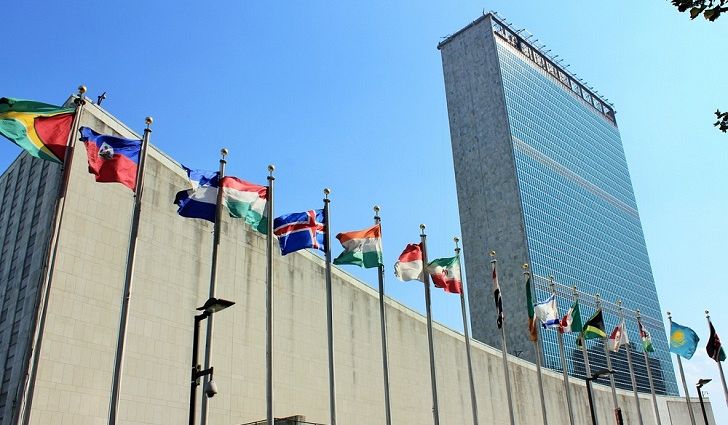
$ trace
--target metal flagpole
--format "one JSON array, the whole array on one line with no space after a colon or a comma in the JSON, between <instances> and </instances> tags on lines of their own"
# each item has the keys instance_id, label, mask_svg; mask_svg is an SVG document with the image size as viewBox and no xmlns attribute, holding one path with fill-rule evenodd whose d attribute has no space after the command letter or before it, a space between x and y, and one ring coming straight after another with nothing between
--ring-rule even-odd
<instances>
[{"instance_id":1,"label":"metal flagpole","mask_svg":"<svg viewBox=\"0 0 728 425\"><path fill-rule=\"evenodd\" d=\"M509 412L510 424L515 425L515 420L512 400L510 376L508 367L506 338L505 329L505 320L502 320L500 328L501 333L503 366L506 386L507 398ZM494 271L496 271L497 265L497 261L495 258L496 252L491 250L490 255L492 258L491 263ZM502 290L501 292L501 301L502 299Z\"/></svg>"},{"instance_id":2,"label":"metal flagpole","mask_svg":"<svg viewBox=\"0 0 728 425\"><path fill-rule=\"evenodd\" d=\"M428 262L427 256L425 226L424 224L420 224L421 234L421 243L423 263L423 269L422 273L425 292L425 296L427 320L428 341L429 347L429 354L431 381L432 397L433 406L432 408L434 425L439 425L439 413L437 391L436 372L435 367L433 342L432 319L431 305L430 282L429 275L426 270Z\"/></svg>"},{"instance_id":3,"label":"metal flagpole","mask_svg":"<svg viewBox=\"0 0 728 425\"><path fill-rule=\"evenodd\" d=\"M660 417L654 385L650 366L649 357L647 351L643 349L643 354L646 367L652 397L653 405L653 410L655 415L656 421L656 425L661 425ZM636 315L639 329L643 328L641 321L640 311L638 308L636 311ZM640 333L640 339L642 339L642 335Z\"/></svg>"},{"instance_id":4,"label":"metal flagpole","mask_svg":"<svg viewBox=\"0 0 728 425\"><path fill-rule=\"evenodd\" d=\"M691 402L685 377L680 355L675 354L677 358L680 374L685 394L685 398L687 403L687 406L692 425L696 424ZM668 311L667 313L669 321L672 327L672 320L671 313Z\"/></svg>"},{"instance_id":5,"label":"metal flagpole","mask_svg":"<svg viewBox=\"0 0 728 425\"><path fill-rule=\"evenodd\" d=\"M540 328L534 324L531 324L535 327L536 333L536 340L533 342L536 361L537 375L538 384L542 415L544 425L548 424L545 400L544 396L541 359L542 355L540 341ZM530 277L529 266L525 262L522 267L525 272L523 272L526 282L529 282ZM528 284L532 286L531 292L535 295L535 282L533 282Z\"/></svg>"},{"instance_id":6,"label":"metal flagpole","mask_svg":"<svg viewBox=\"0 0 728 425\"><path fill-rule=\"evenodd\" d=\"M613 403L613 407L615 414L620 415L621 410L618 404L616 390L615 382L614 373L610 373L609 375L612 398ZM608 345L608 338L605 331L605 336L603 339L603 346L608 370L613 371L611 360L610 351ZM601 309L600 293L597 293L595 297L596 299L596 306L597 310ZM605 330L606 332L606 325ZM602 315L603 318L603 312Z\"/></svg>"},{"instance_id":7,"label":"metal flagpole","mask_svg":"<svg viewBox=\"0 0 728 425\"><path fill-rule=\"evenodd\" d=\"M387 332L384 295L384 266L380 263L378 267L379 299L381 337L383 372L385 411L386 424L391 425L391 411L390 402L389 379L388 359L387 340ZM381 219L379 215L380 207L376 205L373 208L375 213L374 220L375 224L380 226L380 234L381 232Z\"/></svg>"},{"instance_id":8,"label":"metal flagpole","mask_svg":"<svg viewBox=\"0 0 728 425\"><path fill-rule=\"evenodd\" d=\"M331 190L326 187L323 191L325 195L324 202L324 225L325 233L324 237L326 266L326 289L327 311L328 358L329 365L329 397L330 419L330 425L336 425L336 400L335 379L334 356L333 333L333 317L332 294L331 267L330 232L330 227L329 208L330 200L328 196Z\"/></svg>"},{"instance_id":9,"label":"metal flagpole","mask_svg":"<svg viewBox=\"0 0 728 425\"><path fill-rule=\"evenodd\" d=\"M34 390L44 331L49 298L56 258L60 231L64 214L66 196L71 173L75 147L85 100L86 87L81 84L78 89L75 112L62 166L62 177L55 204L51 233L44 260L43 278L40 285L35 302L36 310L31 327L33 334L28 343L25 368L28 372L24 378L23 389L17 404L16 419L15 423L26 425L30 419L30 411L34 395Z\"/></svg>"},{"instance_id":10,"label":"metal flagpole","mask_svg":"<svg viewBox=\"0 0 728 425\"><path fill-rule=\"evenodd\" d=\"M273 336L273 281L272 250L274 236L273 233L273 224L274 218L273 211L273 193L275 177L272 175L276 168L272 165L268 165L269 176L267 178L268 182L267 201L266 209L267 217L267 237L266 241L267 261L266 288L266 391L267 421L268 425L274 425L273 398L273 365L272 358L273 344L272 340Z\"/></svg>"},{"instance_id":11,"label":"metal flagpole","mask_svg":"<svg viewBox=\"0 0 728 425\"><path fill-rule=\"evenodd\" d=\"M583 329L577 338L580 339L582 352L585 365L585 373L586 377L591 377L591 371L588 354L586 346L586 341L583 337ZM579 294L576 286L573 286L572 290L573 290L574 301L577 302L579 297Z\"/></svg>"},{"instance_id":12,"label":"metal flagpole","mask_svg":"<svg viewBox=\"0 0 728 425\"><path fill-rule=\"evenodd\" d=\"M628 343L626 347L625 347L627 355L628 366L634 395L637 409L637 413L639 425L643 425L643 421L640 402L638 393L632 360L631 349L631 342L627 336ZM624 327L620 330L624 333L627 332L624 313L622 306L622 300L617 301L620 316Z\"/></svg>"},{"instance_id":13,"label":"metal flagpole","mask_svg":"<svg viewBox=\"0 0 728 425\"><path fill-rule=\"evenodd\" d=\"M216 293L217 267L218 251L220 240L220 232L222 217L222 210L221 206L223 197L222 182L225 175L225 168L226 162L225 158L229 153L226 148L222 148L220 152L222 157L219 161L218 188L214 229L214 233L212 251L212 258L209 293L209 298L214 298ZM204 369L210 369L212 348L213 322L214 315L210 315L207 319L207 323L205 347ZM202 394L201 413L200 425L206 425L209 416L208 407L208 398L203 390ZM210 379L210 375L205 375L203 388L206 388Z\"/></svg>"},{"instance_id":14,"label":"metal flagpole","mask_svg":"<svg viewBox=\"0 0 728 425\"><path fill-rule=\"evenodd\" d=\"M134 198L134 203L126 265L125 277L120 315L120 319L112 384L108 424L113 425L117 423L118 408L125 353L126 335L128 324L129 306L134 276L134 269L143 191L144 181L144 171L149 140L151 132L152 117L146 117L145 121L146 125L141 146L139 164L137 168L136 183Z\"/></svg>"},{"instance_id":15,"label":"metal flagpole","mask_svg":"<svg viewBox=\"0 0 728 425\"><path fill-rule=\"evenodd\" d=\"M475 390L474 379L471 356L471 347L465 301L465 286L463 285L460 292L461 309L463 322L464 337L466 346L466 353L468 368L471 399L471 404L473 420L474 425L478 425L478 415L477 402ZM461 250L458 245L459 241L459 237L454 237L455 247L455 252L458 259L458 266L461 274L458 277L462 284L462 270L460 260L460 254Z\"/></svg>"},{"instance_id":16,"label":"metal flagpole","mask_svg":"<svg viewBox=\"0 0 728 425\"><path fill-rule=\"evenodd\" d=\"M718 369L719 367L720 376L724 392L724 397L726 401L727 405L728 403L728 387L726 386L726 382L722 367L721 361L717 359ZM709 312L710 311L706 310L705 311L706 318L709 324L709 326L713 326L712 325L710 318Z\"/></svg>"},{"instance_id":17,"label":"metal flagpole","mask_svg":"<svg viewBox=\"0 0 728 425\"><path fill-rule=\"evenodd\" d=\"M561 360L563 377L564 379L564 386L568 410L570 425L575 425L572 403L570 391L568 367L565 352L562 332L560 327L557 331L557 338ZM555 285L553 276L549 276L549 281L550 288L553 294L556 295Z\"/></svg>"}]
</instances>

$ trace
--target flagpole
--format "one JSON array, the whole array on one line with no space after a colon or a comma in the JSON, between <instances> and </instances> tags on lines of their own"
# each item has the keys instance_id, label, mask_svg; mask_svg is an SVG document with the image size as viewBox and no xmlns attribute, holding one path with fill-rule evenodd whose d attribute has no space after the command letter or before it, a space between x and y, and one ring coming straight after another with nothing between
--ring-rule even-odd
<instances>
[{"instance_id":1,"label":"flagpole","mask_svg":"<svg viewBox=\"0 0 728 425\"><path fill-rule=\"evenodd\" d=\"M612 398L613 403L613 407L615 414L621 416L621 410L618 404L615 382L614 373L610 373L609 376ZM607 369L614 372L612 365L609 347L607 346L608 338L605 331L605 336L603 339L603 346L607 365ZM597 310L601 310L601 304L600 295L598 292L595 297L597 302L595 302ZM606 325L605 330L606 332Z\"/></svg>"},{"instance_id":2,"label":"flagpole","mask_svg":"<svg viewBox=\"0 0 728 425\"><path fill-rule=\"evenodd\" d=\"M534 350L536 361L537 377L542 414L543 422L544 425L548 425L545 399L544 395L542 373L542 368L541 359L542 355L540 341L540 331L539 326L532 324L536 331L536 340L532 341L534 346ZM524 263L522 267L524 271L523 274L528 284L530 277L529 267L527 263ZM533 285L532 292L535 296L535 282L533 282L528 285Z\"/></svg>"},{"instance_id":3,"label":"flagpole","mask_svg":"<svg viewBox=\"0 0 728 425\"><path fill-rule=\"evenodd\" d=\"M694 414L692 410L692 406L685 377L681 359L680 355L676 354L677 359L680 373L686 400L688 410L692 425L696 425ZM671 312L667 311L668 318L672 328L672 321Z\"/></svg>"},{"instance_id":4,"label":"flagpole","mask_svg":"<svg viewBox=\"0 0 728 425\"><path fill-rule=\"evenodd\" d=\"M76 106L74 117L68 139L62 167L62 178L58 190L52 222L51 232L43 264L43 278L40 285L35 302L36 310L31 327L33 334L29 340L25 362L26 375L16 413L16 423L28 424L30 417L30 410L32 405L42 342L44 334L49 298L58 246L60 231L64 215L66 196L69 183L78 131L85 102L86 87L81 84L78 88L78 95L74 102Z\"/></svg>"},{"instance_id":5,"label":"flagpole","mask_svg":"<svg viewBox=\"0 0 728 425\"><path fill-rule=\"evenodd\" d=\"M717 362L721 379L722 384L724 392L724 397L726 401L727 405L728 403L728 387L726 386L726 382L721 362L718 357ZM712 325L710 318L709 311L705 310L706 319L707 319L710 328Z\"/></svg>"},{"instance_id":6,"label":"flagpole","mask_svg":"<svg viewBox=\"0 0 728 425\"><path fill-rule=\"evenodd\" d=\"M335 379L334 356L333 333L333 317L332 294L331 263L330 234L330 228L329 207L330 201L329 197L330 189L326 188L323 191L325 196L324 201L324 224L325 232L324 237L326 268L326 289L327 311L327 330L329 382L329 397L330 419L330 425L336 425L336 402Z\"/></svg>"},{"instance_id":7,"label":"flagpole","mask_svg":"<svg viewBox=\"0 0 728 425\"><path fill-rule=\"evenodd\" d=\"M465 285L463 285L460 292L461 309L465 342L466 346L466 353L469 377L469 381L471 398L471 404L473 420L473 425L478 425L478 414L477 403L471 357L471 348L468 323L466 311L465 292ZM460 266L460 254L461 250L458 245L459 241L459 237L454 237L455 247L455 252L458 259L458 264L460 271L460 276L458 276L462 284L462 269Z\"/></svg>"},{"instance_id":8,"label":"flagpole","mask_svg":"<svg viewBox=\"0 0 728 425\"><path fill-rule=\"evenodd\" d=\"M433 341L432 318L431 305L430 282L429 275L425 269L428 264L426 244L426 237L425 230L426 226L420 223L423 265L423 269L422 273L425 292L425 296L427 320L430 369L431 378L432 400L433 406L432 408L434 425L439 425L439 414L436 377Z\"/></svg>"},{"instance_id":9,"label":"flagpole","mask_svg":"<svg viewBox=\"0 0 728 425\"><path fill-rule=\"evenodd\" d=\"M656 421L656 425L661 425L660 415L659 412L652 374L650 364L649 357L647 351L643 349L643 354L647 371L648 379L650 387L652 397L653 405L653 409L655 416ZM642 329L641 318L639 309L636 310L636 315L639 329ZM642 335L640 335L640 339L642 339Z\"/></svg>"},{"instance_id":10,"label":"flagpole","mask_svg":"<svg viewBox=\"0 0 728 425\"><path fill-rule=\"evenodd\" d=\"M508 367L506 338L505 327L505 320L503 320L500 326L502 347L502 354L504 373L506 386L507 398L509 412L510 424L515 425L515 420L512 400L510 376ZM495 251L490 251L490 255L492 258L491 263L494 271L496 271L497 263ZM501 294L501 301L502 299L502 292Z\"/></svg>"},{"instance_id":11,"label":"flagpole","mask_svg":"<svg viewBox=\"0 0 728 425\"><path fill-rule=\"evenodd\" d=\"M643 420L641 411L641 407L639 398L638 393L632 360L631 349L631 341L627 336L628 343L626 348L628 365L634 395L637 409L637 413L639 425L643 425ZM622 326L621 332L626 333L627 331L625 321L625 317L623 309L621 300L617 300L619 312L622 322L619 326ZM620 339L621 341L621 334Z\"/></svg>"},{"instance_id":12,"label":"flagpole","mask_svg":"<svg viewBox=\"0 0 728 425\"><path fill-rule=\"evenodd\" d=\"M113 425L117 423L118 408L124 361L126 338L128 323L129 307L134 276L134 269L143 191L144 181L144 171L149 140L151 132L152 117L146 117L145 121L146 125L141 146L139 164L137 168L134 203L126 265L125 277L120 316L120 320L111 393L108 424Z\"/></svg>"},{"instance_id":13,"label":"flagpole","mask_svg":"<svg viewBox=\"0 0 728 425\"><path fill-rule=\"evenodd\" d=\"M220 240L220 232L222 217L222 208L221 208L223 196L222 181L225 175L225 168L226 162L225 158L229 152L226 148L222 148L220 152L222 157L219 161L218 188L216 203L216 207L212 253L212 259L209 292L209 298L214 298L216 293L217 267L218 251ZM207 319L204 366L205 370L210 368L212 350L213 322L214 315L210 315ZM203 390L202 396L200 425L207 425L208 417L208 398ZM206 388L210 379L211 375L205 375L203 388Z\"/></svg>"},{"instance_id":14,"label":"flagpole","mask_svg":"<svg viewBox=\"0 0 728 425\"><path fill-rule=\"evenodd\" d=\"M561 360L564 386L566 396L570 425L575 425L573 409L570 390L568 367L565 352L562 332L560 327L557 331L557 338ZM553 295L556 295L556 292L554 280L554 276L552 274L549 278L549 285Z\"/></svg>"},{"instance_id":15,"label":"flagpole","mask_svg":"<svg viewBox=\"0 0 728 425\"><path fill-rule=\"evenodd\" d=\"M581 341L581 347L584 361L585 365L585 377L591 377L591 370L589 362L589 358L586 346L586 339L583 338L583 328L578 337ZM572 290L573 290L574 301L577 302L579 297L579 294L576 286L573 286Z\"/></svg>"},{"instance_id":16,"label":"flagpole","mask_svg":"<svg viewBox=\"0 0 728 425\"><path fill-rule=\"evenodd\" d=\"M273 269L272 261L273 243L273 224L274 218L273 211L273 196L274 182L275 178L273 175L275 168L272 164L268 166L269 175L267 178L268 182L267 201L267 227L266 250L267 263L266 280L266 389L267 421L268 425L274 425L273 396L273 363L272 359L273 343Z\"/></svg>"},{"instance_id":17,"label":"flagpole","mask_svg":"<svg viewBox=\"0 0 728 425\"><path fill-rule=\"evenodd\" d=\"M385 297L384 286L384 266L380 263L378 267L379 299L381 337L383 373L385 412L386 425L391 425L391 411L390 402L389 379L388 358L386 317L384 295ZM376 205L373 208L375 213L374 220L375 224L380 226L381 233L381 219L379 215L380 207Z\"/></svg>"}]
</instances>

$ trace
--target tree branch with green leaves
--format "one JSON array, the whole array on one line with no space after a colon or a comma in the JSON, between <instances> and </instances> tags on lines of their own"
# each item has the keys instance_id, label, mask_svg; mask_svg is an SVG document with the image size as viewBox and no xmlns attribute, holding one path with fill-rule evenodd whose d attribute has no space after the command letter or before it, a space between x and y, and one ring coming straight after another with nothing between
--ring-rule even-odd
<instances>
[{"instance_id":1,"label":"tree branch with green leaves","mask_svg":"<svg viewBox=\"0 0 728 425\"><path fill-rule=\"evenodd\" d=\"M691 19L695 19L702 14L705 19L709 21L714 21L723 13L728 11L728 0L671 0L672 4L677 7L680 12L684 12L689 11Z\"/></svg>"}]
</instances>

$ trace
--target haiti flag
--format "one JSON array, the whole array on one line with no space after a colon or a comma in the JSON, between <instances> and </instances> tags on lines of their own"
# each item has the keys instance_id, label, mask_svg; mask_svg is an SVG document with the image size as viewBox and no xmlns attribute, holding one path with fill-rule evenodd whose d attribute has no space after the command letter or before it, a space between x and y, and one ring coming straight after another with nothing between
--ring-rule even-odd
<instances>
[{"instance_id":1,"label":"haiti flag","mask_svg":"<svg viewBox=\"0 0 728 425\"><path fill-rule=\"evenodd\" d=\"M282 255L285 255L298 250L308 248L318 249L322 251L326 249L324 241L324 213L323 209L305 211L304 212L287 214L276 218L274 221L274 234L278 237Z\"/></svg>"},{"instance_id":2,"label":"haiti flag","mask_svg":"<svg viewBox=\"0 0 728 425\"><path fill-rule=\"evenodd\" d=\"M85 142L88 158L89 172L94 174L97 182L118 182L128 187L132 190L136 190L136 179L138 163L140 158L141 140L126 139L114 136L101 134L87 127L82 127L78 129L81 134L81 141Z\"/></svg>"}]
</instances>

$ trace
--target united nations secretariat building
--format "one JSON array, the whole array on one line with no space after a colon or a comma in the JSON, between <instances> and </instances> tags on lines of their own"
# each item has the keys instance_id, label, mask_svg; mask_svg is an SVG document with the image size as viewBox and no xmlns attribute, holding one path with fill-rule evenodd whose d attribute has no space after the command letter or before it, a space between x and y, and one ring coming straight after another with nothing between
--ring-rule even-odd
<instances>
[{"instance_id":1,"label":"united nations secretariat building","mask_svg":"<svg viewBox=\"0 0 728 425\"><path fill-rule=\"evenodd\" d=\"M42 288L61 169L58 165L21 154L0 177L0 424L106 425L108 419L133 199L130 190L119 184L97 184L87 170L85 146L76 146L49 287ZM213 226L210 222L181 218L171 203L179 189L189 187L186 173L174 159L150 145L147 162L133 289L120 396L118 424L181 424L188 420L193 326L197 308L208 298ZM218 264L217 297L236 301L236 306L216 315L212 357L219 394L208 400L210 424L241 425L266 419L266 238L238 221L223 216ZM275 416L291 423L329 424L329 397L324 260L308 252L302 251L287 256L273 255L275 305L274 364ZM385 424L378 292L369 285L334 267L332 280L335 329L336 396L339 425ZM433 424L426 317L389 298L386 305L392 424ZM473 424L464 338L462 333L434 324L434 343L440 418L443 425ZM472 356L479 424L509 424L509 416L501 351L473 339ZM516 425L543 424L535 363L510 355L508 363ZM569 424L562 372L544 367L543 384L549 425ZM84 108L80 124L104 133L140 139L130 128L90 101ZM656 398L661 424L689 424L687 403L670 390ZM591 423L584 379L569 380L575 424ZM600 424L615 424L610 387L594 384L594 406ZM633 391L619 388L616 395L626 424L639 424ZM639 405L644 425L657 424L650 392L639 392ZM699 421L699 405L692 406Z\"/></svg>"}]
</instances>

